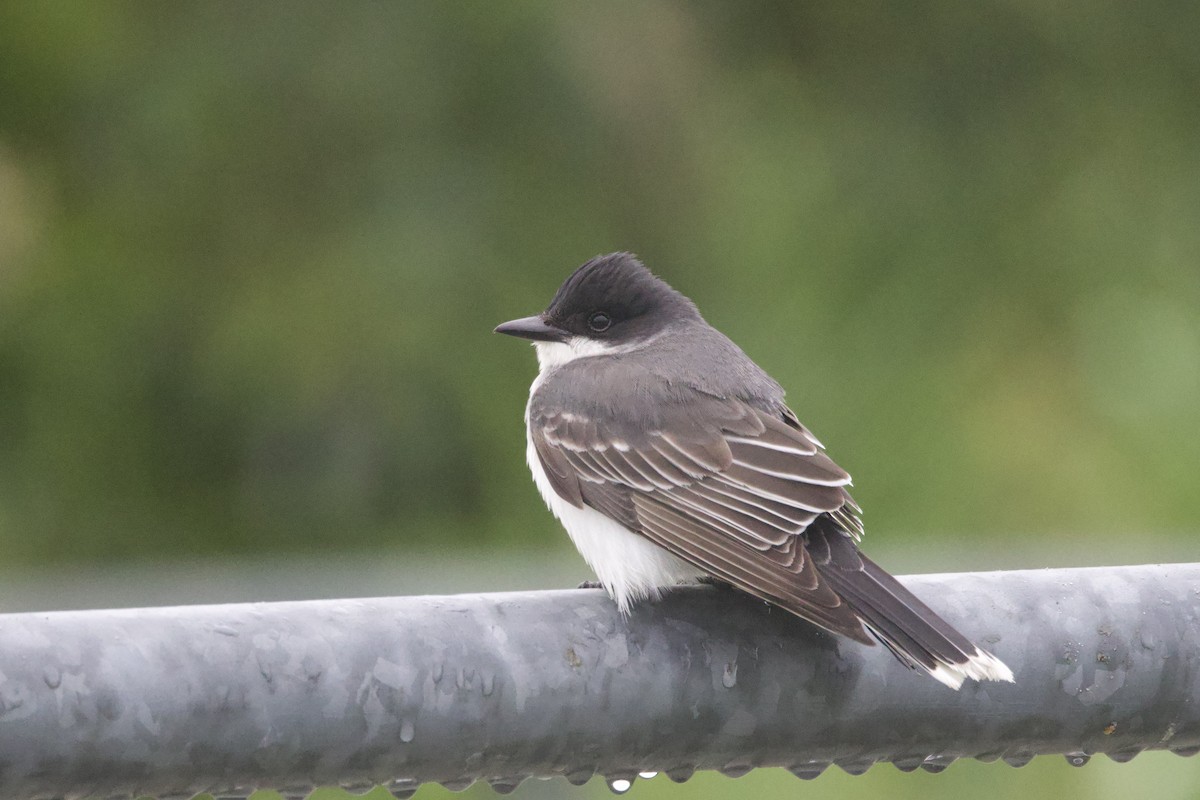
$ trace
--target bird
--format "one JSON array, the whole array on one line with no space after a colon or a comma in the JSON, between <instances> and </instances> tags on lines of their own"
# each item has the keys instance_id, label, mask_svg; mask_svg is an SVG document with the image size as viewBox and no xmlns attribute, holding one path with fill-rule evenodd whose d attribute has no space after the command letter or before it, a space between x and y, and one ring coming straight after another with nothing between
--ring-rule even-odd
<instances>
[{"instance_id":1,"label":"bird","mask_svg":"<svg viewBox=\"0 0 1200 800\"><path fill-rule=\"evenodd\" d=\"M564 281L543 313L502 323L494 331L532 341L539 365L526 406L526 459L539 493L624 617L639 602L656 599L674 586L702 581L722 582L829 631L868 646L881 641L900 662L958 690L966 679L1013 682L1010 667L963 635L858 549L863 532L861 510L848 492L851 479L784 402L784 389L735 344L703 318L694 302L657 277L632 253L616 252L587 260Z\"/></svg>"}]
</instances>

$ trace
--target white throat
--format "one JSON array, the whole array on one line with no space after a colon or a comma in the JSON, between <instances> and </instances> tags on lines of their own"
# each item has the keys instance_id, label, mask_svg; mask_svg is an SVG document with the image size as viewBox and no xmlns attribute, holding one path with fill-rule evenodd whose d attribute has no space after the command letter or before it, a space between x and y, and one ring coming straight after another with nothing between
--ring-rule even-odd
<instances>
[{"instance_id":1,"label":"white throat","mask_svg":"<svg viewBox=\"0 0 1200 800\"><path fill-rule=\"evenodd\" d=\"M541 373L543 374L556 367L564 365L579 358L625 352L635 348L630 346L614 346L604 342L579 336L569 338L566 343L538 341L534 343Z\"/></svg>"}]
</instances>

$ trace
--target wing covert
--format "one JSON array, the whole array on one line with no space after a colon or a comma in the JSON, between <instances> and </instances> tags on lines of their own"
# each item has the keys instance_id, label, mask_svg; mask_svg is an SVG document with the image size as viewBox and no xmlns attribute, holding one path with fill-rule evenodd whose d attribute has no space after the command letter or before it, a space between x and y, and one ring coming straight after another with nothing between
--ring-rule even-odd
<instances>
[{"instance_id":1,"label":"wing covert","mask_svg":"<svg viewBox=\"0 0 1200 800\"><path fill-rule=\"evenodd\" d=\"M585 499L587 484L605 485L620 491L651 495L655 502L707 526L750 549L768 554L801 535L819 514L829 513L855 538L860 531L853 502L846 490L851 477L828 457L815 439L787 412L778 416L744 402L699 395L690 406L683 406L677 416L648 431L614 421L603 424L577 413L542 410L530 417L531 433L539 459L557 492L578 507Z\"/></svg>"}]
</instances>

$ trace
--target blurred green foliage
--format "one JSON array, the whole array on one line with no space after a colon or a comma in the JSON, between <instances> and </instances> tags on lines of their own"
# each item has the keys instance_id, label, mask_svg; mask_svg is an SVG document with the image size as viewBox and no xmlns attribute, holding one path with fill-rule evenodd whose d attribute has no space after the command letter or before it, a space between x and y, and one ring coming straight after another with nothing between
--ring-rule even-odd
<instances>
[{"instance_id":1,"label":"blurred green foliage","mask_svg":"<svg viewBox=\"0 0 1200 800\"><path fill-rule=\"evenodd\" d=\"M1200 12L1190 4L1068 6L1019 2L801 5L765 1L744 3L484 4L3 3L0 11L0 553L8 565L184 553L561 542L524 469L521 412L535 363L525 347L489 334L494 323L540 310L569 269L599 251L634 249L788 387L794 408L855 475L871 531L1076 535L1193 529L1200 514L1200 147Z\"/></svg>"}]
</instances>

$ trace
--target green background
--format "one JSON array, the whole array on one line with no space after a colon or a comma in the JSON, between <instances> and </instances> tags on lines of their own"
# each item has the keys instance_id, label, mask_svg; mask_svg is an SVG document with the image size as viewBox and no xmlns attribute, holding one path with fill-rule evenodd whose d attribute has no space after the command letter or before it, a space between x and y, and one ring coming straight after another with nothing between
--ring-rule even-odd
<instances>
[{"instance_id":1,"label":"green background","mask_svg":"<svg viewBox=\"0 0 1200 800\"><path fill-rule=\"evenodd\" d=\"M1195 560L1200 418L1200 6L1168 3L803 4L762 1L731 3L0 3L0 572L6 608L76 605L123 601L192 601L217 595L213 563L243 569L224 596L268 597L557 585L586 575L537 497L523 464L522 410L535 366L528 347L489 333L499 321L540 311L567 272L597 252L634 250L788 388L792 407L855 478L872 554L899 572ZM1192 798L1200 789L1195 762L1149 754L1130 764L957 765L937 777L876 768L860 779L834 773L802 785L784 773L637 784L636 796L689 797L763 792L763 796L1021 797L1111 792ZM554 782L520 790L529 798L580 794ZM151 587L181 563L198 584ZM365 560L381 567L373 580L354 580Z\"/></svg>"}]
</instances>

